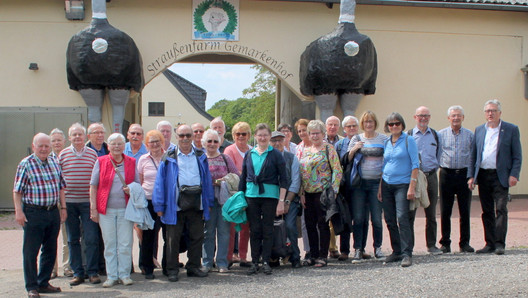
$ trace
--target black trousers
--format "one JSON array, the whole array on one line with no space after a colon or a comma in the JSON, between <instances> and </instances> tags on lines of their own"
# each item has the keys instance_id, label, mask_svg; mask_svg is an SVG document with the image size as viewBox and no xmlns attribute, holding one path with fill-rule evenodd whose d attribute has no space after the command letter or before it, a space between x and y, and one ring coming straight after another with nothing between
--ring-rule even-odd
<instances>
[{"instance_id":1,"label":"black trousers","mask_svg":"<svg viewBox=\"0 0 528 298\"><path fill-rule=\"evenodd\" d=\"M247 197L248 205L246 210L249 224L250 234L250 241L252 262L257 263L262 256L262 262L269 262L271 257L271 252L273 245L273 236L274 220L276 213L276 208L279 200L275 198L257 198Z\"/></svg>"},{"instance_id":2,"label":"black trousers","mask_svg":"<svg viewBox=\"0 0 528 298\"><path fill-rule=\"evenodd\" d=\"M430 203L429 207L425 208L424 209L426 220L426 227L425 232L427 249L436 246L437 232L436 209L438 198L438 178L436 170L429 172L423 172L426 176L428 184L427 189L428 194ZM414 246L414 223L417 209L409 212L412 236L413 238L412 242Z\"/></svg>"},{"instance_id":3,"label":"black trousers","mask_svg":"<svg viewBox=\"0 0 528 298\"><path fill-rule=\"evenodd\" d=\"M161 226L160 220L153 208L152 201L148 199L148 209L151 216L155 221L153 230L143 230L142 239L140 246L140 266L142 266L146 274L150 274L153 273L154 267L153 258L156 256L158 237Z\"/></svg>"},{"instance_id":4,"label":"black trousers","mask_svg":"<svg viewBox=\"0 0 528 298\"><path fill-rule=\"evenodd\" d=\"M470 220L471 198L471 192L468 187L467 182L467 168L461 169L453 169L441 168L439 173L440 195L441 221L441 230L442 236L440 242L441 245L449 247L451 243L450 235L451 233L451 219L452 211L456 195L460 217L460 237L459 246L462 247L469 245L470 237Z\"/></svg>"},{"instance_id":5,"label":"black trousers","mask_svg":"<svg viewBox=\"0 0 528 298\"><path fill-rule=\"evenodd\" d=\"M486 245L493 248L505 248L505 243L507 231L508 215L507 205L509 187L504 187L500 184L496 170L489 170L479 169L477 180L480 200L483 213L482 214L482 218L484 229Z\"/></svg>"},{"instance_id":6,"label":"black trousers","mask_svg":"<svg viewBox=\"0 0 528 298\"><path fill-rule=\"evenodd\" d=\"M328 255L330 236L329 224L325 217L325 212L320 203L320 199L321 193L305 193L305 203L306 207L305 212L305 220L309 243L310 245L310 252L313 259L322 258L326 259Z\"/></svg>"},{"instance_id":7,"label":"black trousers","mask_svg":"<svg viewBox=\"0 0 528 298\"><path fill-rule=\"evenodd\" d=\"M202 250L204 235L204 226L203 211L198 211L191 210L187 211L181 211L177 212L177 225L166 225L166 240L167 245L166 256L167 261L166 266L168 274L177 274L179 271L179 261L180 241L184 228L184 227L188 228L190 241L190 245L187 252L188 260L186 267L188 269L201 267Z\"/></svg>"},{"instance_id":8,"label":"black trousers","mask_svg":"<svg viewBox=\"0 0 528 298\"><path fill-rule=\"evenodd\" d=\"M54 209L50 210L39 209L24 205L23 210L27 220L24 226L23 245L23 262L25 285L27 291L36 290L40 287L47 287L54 267L57 253L57 239L60 228L60 218L59 209L55 207ZM40 250L40 260L37 271L37 258Z\"/></svg>"}]
</instances>

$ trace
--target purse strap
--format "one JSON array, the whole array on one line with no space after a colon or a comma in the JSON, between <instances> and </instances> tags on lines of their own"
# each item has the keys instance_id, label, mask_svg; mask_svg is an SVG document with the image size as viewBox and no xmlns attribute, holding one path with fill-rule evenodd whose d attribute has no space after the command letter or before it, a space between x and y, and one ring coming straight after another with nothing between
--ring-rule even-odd
<instances>
[{"instance_id":1,"label":"purse strap","mask_svg":"<svg viewBox=\"0 0 528 298\"><path fill-rule=\"evenodd\" d=\"M126 183L125 180L121 174L118 170L116 165L112 159L110 159L111 162L113 166L116 173L120 179L123 185L123 187L126 187Z\"/></svg>"},{"instance_id":2,"label":"purse strap","mask_svg":"<svg viewBox=\"0 0 528 298\"><path fill-rule=\"evenodd\" d=\"M326 144L325 149L327 161L331 172L330 181L330 186L332 185L333 169L331 163L330 164L329 152L328 148L329 144Z\"/></svg>"}]
</instances>

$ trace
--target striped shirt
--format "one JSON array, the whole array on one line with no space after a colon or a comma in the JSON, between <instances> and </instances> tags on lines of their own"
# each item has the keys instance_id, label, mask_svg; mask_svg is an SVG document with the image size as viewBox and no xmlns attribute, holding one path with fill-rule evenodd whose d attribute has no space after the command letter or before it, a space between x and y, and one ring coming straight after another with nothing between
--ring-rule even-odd
<instances>
[{"instance_id":1,"label":"striped shirt","mask_svg":"<svg viewBox=\"0 0 528 298\"><path fill-rule=\"evenodd\" d=\"M95 163L98 157L96 151L86 146L78 153L72 145L62 150L59 156L59 161L66 184L66 203L84 203L89 202L90 194L89 192L91 175Z\"/></svg>"},{"instance_id":2,"label":"striped shirt","mask_svg":"<svg viewBox=\"0 0 528 298\"><path fill-rule=\"evenodd\" d=\"M18 166L15 178L13 191L22 194L22 203L43 206L52 206L58 204L60 197L60 190L65 187L65 183L62 177L59 165L54 158L48 157L46 161L41 161L34 153L21 161Z\"/></svg>"},{"instance_id":3,"label":"striped shirt","mask_svg":"<svg viewBox=\"0 0 528 298\"><path fill-rule=\"evenodd\" d=\"M458 169L468 168L473 165L471 150L474 139L474 135L472 131L462 127L456 135L450 126L438 131L438 135L441 144L439 164L441 168Z\"/></svg>"}]
</instances>

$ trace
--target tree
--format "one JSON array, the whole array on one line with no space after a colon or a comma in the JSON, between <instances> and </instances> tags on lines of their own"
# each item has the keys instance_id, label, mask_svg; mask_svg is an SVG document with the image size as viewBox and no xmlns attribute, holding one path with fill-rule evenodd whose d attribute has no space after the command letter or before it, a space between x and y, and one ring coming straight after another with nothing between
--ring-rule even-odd
<instances>
[{"instance_id":1,"label":"tree","mask_svg":"<svg viewBox=\"0 0 528 298\"><path fill-rule=\"evenodd\" d=\"M254 81L251 86L243 90L243 97L233 100L223 99L214 104L207 112L213 116L221 116L227 127L226 137L231 138L231 128L238 122L243 121L248 123L253 129L259 123L267 123L273 131L275 124L275 106L276 84L276 77L271 72L261 65L256 64L250 68L258 70Z\"/></svg>"}]
</instances>

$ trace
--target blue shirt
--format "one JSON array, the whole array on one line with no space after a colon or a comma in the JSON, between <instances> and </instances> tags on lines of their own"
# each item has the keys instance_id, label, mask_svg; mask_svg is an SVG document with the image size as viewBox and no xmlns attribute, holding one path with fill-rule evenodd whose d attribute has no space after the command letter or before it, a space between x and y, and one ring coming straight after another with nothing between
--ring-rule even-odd
<instances>
[{"instance_id":1,"label":"blue shirt","mask_svg":"<svg viewBox=\"0 0 528 298\"><path fill-rule=\"evenodd\" d=\"M349 144L351 139L350 139L347 137L344 138L340 140L335 144L335 148L339 156L340 160L343 158L343 157L348 151Z\"/></svg>"},{"instance_id":2,"label":"blue shirt","mask_svg":"<svg viewBox=\"0 0 528 298\"><path fill-rule=\"evenodd\" d=\"M300 168L300 164L298 159L294 154L291 169L291 183L287 191L298 194L300 187L301 183ZM282 152L282 153L284 157L284 152Z\"/></svg>"},{"instance_id":3,"label":"blue shirt","mask_svg":"<svg viewBox=\"0 0 528 298\"><path fill-rule=\"evenodd\" d=\"M246 182L246 197L253 197L274 198L279 199L279 186L277 185L264 183L264 193L259 194L259 185L252 182ZM250 150L249 153L251 156L253 163L254 171L256 177L260 174L264 161L271 150L274 148L270 145L267 150L263 154L259 154L256 147Z\"/></svg>"},{"instance_id":4,"label":"blue shirt","mask_svg":"<svg viewBox=\"0 0 528 298\"><path fill-rule=\"evenodd\" d=\"M407 133L402 132L402 134L393 146L390 138L386 141L384 151L384 159L382 179L389 184L410 184L411 173L413 169L419 168L419 162L417 146L414 138L408 137Z\"/></svg>"},{"instance_id":5,"label":"blue shirt","mask_svg":"<svg viewBox=\"0 0 528 298\"><path fill-rule=\"evenodd\" d=\"M189 154L183 154L178 147L177 155L178 167L179 171L178 178L179 186L184 185L192 186L201 184L201 179L199 170L198 166L198 162L195 154L194 147Z\"/></svg>"},{"instance_id":6,"label":"blue shirt","mask_svg":"<svg viewBox=\"0 0 528 298\"><path fill-rule=\"evenodd\" d=\"M440 148L440 144L438 144L430 128L428 127L424 135L416 126L413 130L413 137L416 142L419 154L420 154L421 166L420 166L422 171L427 172L438 169L439 165L438 161L440 157L436 155L441 152L436 148ZM440 143L440 137L438 141Z\"/></svg>"},{"instance_id":7,"label":"blue shirt","mask_svg":"<svg viewBox=\"0 0 528 298\"><path fill-rule=\"evenodd\" d=\"M439 162L440 168L459 169L467 168L473 165L471 150L474 139L474 135L472 131L462 127L456 135L451 127L446 127L438 132L438 136L441 144Z\"/></svg>"},{"instance_id":8,"label":"blue shirt","mask_svg":"<svg viewBox=\"0 0 528 298\"><path fill-rule=\"evenodd\" d=\"M137 154L133 154L132 151L131 147L130 142L125 143L125 147L124 154L131 157L135 158L136 162L136 166L138 162L140 157L145 154L149 152L148 151L145 145L142 142L140 149L135 153Z\"/></svg>"}]
</instances>

